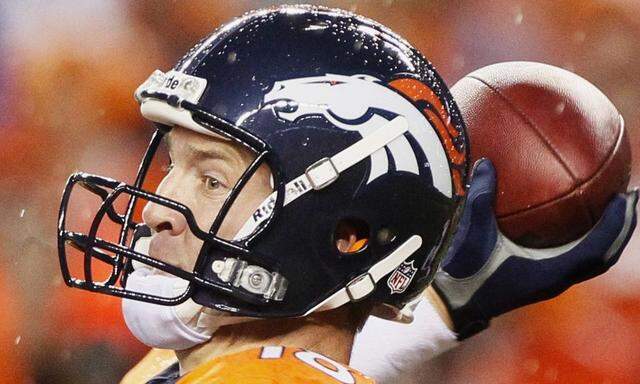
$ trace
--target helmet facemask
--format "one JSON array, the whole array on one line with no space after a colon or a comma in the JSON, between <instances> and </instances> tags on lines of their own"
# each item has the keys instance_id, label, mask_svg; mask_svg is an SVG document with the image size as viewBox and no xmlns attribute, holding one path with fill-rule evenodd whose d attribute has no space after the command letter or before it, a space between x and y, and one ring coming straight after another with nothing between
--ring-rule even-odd
<instances>
[{"instance_id":1,"label":"helmet facemask","mask_svg":"<svg viewBox=\"0 0 640 384\"><path fill-rule=\"evenodd\" d=\"M69 178L63 196L59 220L59 255L64 278L68 285L122 297L169 305L181 303L190 297L194 284L229 293L229 286L202 277L198 270L203 254L191 255L192 262L179 266L169 260L160 260L147 253L150 230L142 221L142 208L149 204L169 210L187 226L186 232L201 243L197 250L214 248L229 254L250 254L248 245L276 213L277 192L273 192L274 206L269 217L239 239L227 235L219 235L225 220L235 208L234 204L249 181L265 162L266 152L259 152L237 180L233 180L233 184L218 211L204 226L201 214L199 223L191 208L183 203L156 193L156 187L163 171L157 169L166 168L166 162L161 161L163 140L170 128L161 126L153 136L139 169L135 184L131 185L103 177L84 173L75 173ZM149 268L178 277L189 283L187 288L182 294L169 297L162 297L142 292L131 291L126 288L126 279L134 268ZM82 233L76 223L72 200L82 202L87 198L71 199L72 194L76 195L81 191L86 191L101 201L87 233ZM275 295L284 290L286 282L276 274L269 273L264 279L273 279L273 286L262 287L264 301L276 299ZM248 296L254 301L254 294L260 290L254 287L254 292ZM278 174L272 174L274 187ZM259 266L254 266L255 273L268 271L258 270ZM84 206L84 217L88 207Z\"/></svg>"}]
</instances>

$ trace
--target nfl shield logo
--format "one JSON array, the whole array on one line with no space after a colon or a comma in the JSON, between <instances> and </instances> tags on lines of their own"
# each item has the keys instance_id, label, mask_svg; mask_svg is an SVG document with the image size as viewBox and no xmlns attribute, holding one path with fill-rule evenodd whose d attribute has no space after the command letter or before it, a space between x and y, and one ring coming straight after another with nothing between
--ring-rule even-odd
<instances>
[{"instance_id":1,"label":"nfl shield logo","mask_svg":"<svg viewBox=\"0 0 640 384\"><path fill-rule=\"evenodd\" d=\"M411 262L405 261L399 266L396 269L390 276L387 282L392 294L400 293L404 292L409 285L415 274L417 270L413 265L413 259Z\"/></svg>"}]
</instances>

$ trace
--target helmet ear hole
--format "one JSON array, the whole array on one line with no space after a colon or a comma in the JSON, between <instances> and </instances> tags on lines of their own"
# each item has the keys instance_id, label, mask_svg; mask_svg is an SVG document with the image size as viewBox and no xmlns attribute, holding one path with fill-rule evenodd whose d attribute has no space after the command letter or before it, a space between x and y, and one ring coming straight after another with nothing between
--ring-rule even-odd
<instances>
[{"instance_id":1,"label":"helmet ear hole","mask_svg":"<svg viewBox=\"0 0 640 384\"><path fill-rule=\"evenodd\" d=\"M334 234L334 243L338 251L342 254L354 254L362 251L367 248L370 237L370 231L368 223L362 219L350 217L351 218L344 218L338 221Z\"/></svg>"}]
</instances>

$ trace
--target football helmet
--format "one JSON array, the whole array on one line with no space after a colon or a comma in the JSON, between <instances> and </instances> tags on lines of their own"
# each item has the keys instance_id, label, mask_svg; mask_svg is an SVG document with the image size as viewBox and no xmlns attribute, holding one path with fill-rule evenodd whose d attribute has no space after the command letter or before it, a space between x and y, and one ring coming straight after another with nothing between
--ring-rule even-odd
<instances>
[{"instance_id":1,"label":"football helmet","mask_svg":"<svg viewBox=\"0 0 640 384\"><path fill-rule=\"evenodd\" d=\"M143 116L152 121L156 128L133 185L95 175L75 173L68 180L61 203L58 234L60 264L66 285L111 295L165 305L176 305L190 299L204 306L242 316L263 317L301 316L366 298L400 308L421 293L432 280L456 226L464 198L468 164L468 145L463 121L448 88L430 63L405 40L377 22L344 11L306 6L286 6L249 13L224 26L199 42L168 72L155 71L135 92ZM177 125L204 134L230 139L255 153L255 158L228 196L210 228L200 228L187 206L142 188L146 173L163 135ZM132 237L149 236L144 224L133 221L141 199L173 210L184 216L191 232L204 242L193 270L184 270L153 257L132 242ZM263 163L272 171L273 193L259 206L233 240L217 236L221 224L246 182ZM174 297L161 297L126 289L126 278L138 262L188 281L188 289ZM87 232L68 231L64 223L73 187L82 186L103 200ZM342 252L336 245L336 228L345 222L355 223L364 240L355 252ZM97 229L105 219L120 226L119 242L111 242L97 236ZM71 274L66 248L69 244L83 252L81 273ZM92 269L96 261L110 265L109 276L98 281ZM128 201L125 211L115 210L113 201L125 195Z\"/></svg>"}]
</instances>

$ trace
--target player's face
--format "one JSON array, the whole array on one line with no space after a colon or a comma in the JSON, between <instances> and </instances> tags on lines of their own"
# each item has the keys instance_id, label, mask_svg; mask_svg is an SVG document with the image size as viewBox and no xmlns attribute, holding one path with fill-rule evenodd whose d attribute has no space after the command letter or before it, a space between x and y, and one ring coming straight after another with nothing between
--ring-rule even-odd
<instances>
[{"instance_id":1,"label":"player's face","mask_svg":"<svg viewBox=\"0 0 640 384\"><path fill-rule=\"evenodd\" d=\"M199 227L204 231L208 231L230 191L253 160L255 156L247 150L232 142L203 135L181 127L175 127L165 136L171 163L168 172L158 187L155 193L186 205L193 213ZM184 216L175 211L153 203L148 203L143 210L143 220L152 230L153 234L148 255L188 271L192 271L203 242L190 231ZM266 166L262 166L244 187L226 216L217 235L225 239L232 239L255 209L272 191L270 184L270 171Z\"/></svg>"}]
</instances>

